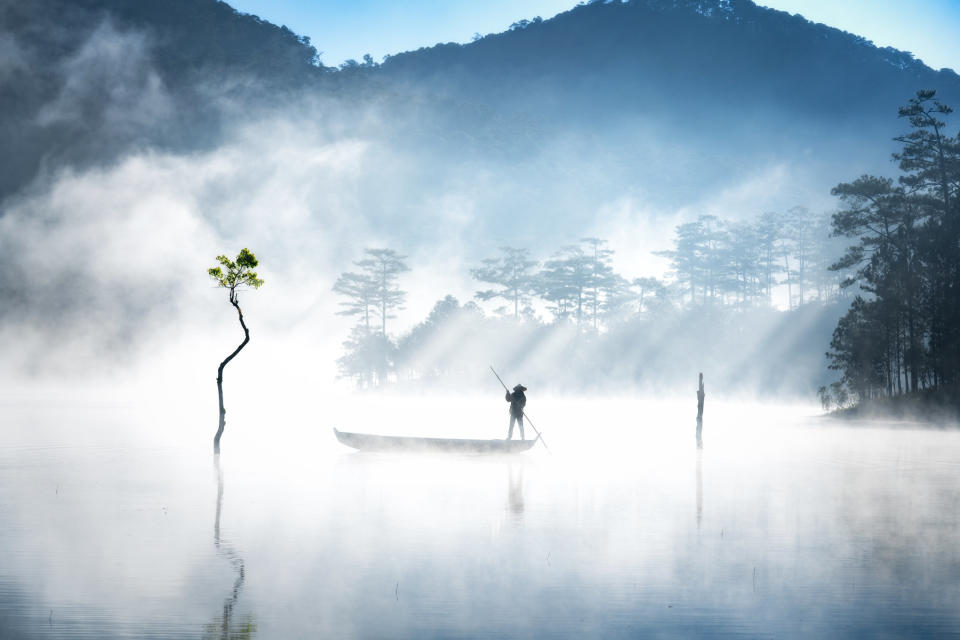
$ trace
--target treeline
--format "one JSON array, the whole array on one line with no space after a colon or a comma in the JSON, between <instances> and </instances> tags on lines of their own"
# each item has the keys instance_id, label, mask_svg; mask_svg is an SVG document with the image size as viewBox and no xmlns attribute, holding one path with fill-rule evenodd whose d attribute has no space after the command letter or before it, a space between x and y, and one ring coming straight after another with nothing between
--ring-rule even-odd
<instances>
[{"instance_id":1,"label":"treeline","mask_svg":"<svg viewBox=\"0 0 960 640\"><path fill-rule=\"evenodd\" d=\"M602 238L586 237L574 245L564 246L542 261L535 260L525 248L504 247L469 271L480 287L473 300L463 304L449 295L438 301L426 319L396 340L387 332L387 321L405 306L406 292L400 288L400 276L409 270L405 257L390 249L366 249L355 270L342 273L332 289L341 296L341 313L359 320L344 343L345 353L338 361L340 374L370 388L390 380L438 376L452 371L469 360L463 338L487 345L497 341L528 345L550 342L560 352L568 341L577 342L575 358L584 374L593 368L602 376L606 363L622 352L606 343L630 341L638 345L680 319L686 312L695 312L699 321L728 322L751 311L776 313L777 301L793 310L812 302L825 304L843 293L836 275L827 268L841 257L842 248L829 234L829 215L816 215L799 206L782 213L767 213L749 222L734 222L707 215L676 227L672 249L656 253L670 259L671 271L662 277L627 277L613 269L614 252ZM485 312L478 303L492 303L492 313ZM697 326L696 332L709 334L709 328Z\"/></svg>"},{"instance_id":2,"label":"treeline","mask_svg":"<svg viewBox=\"0 0 960 640\"><path fill-rule=\"evenodd\" d=\"M910 131L895 139L904 146L894 157L901 172L897 179L867 175L832 189L844 207L833 216L833 234L857 240L832 268L852 273L843 283L845 287L859 286L860 291L835 329L828 355L831 367L843 376L833 392L864 400L956 385L960 376L960 135L949 137L945 119L953 110L937 100L933 90L920 90L898 114L910 123ZM820 390L826 406L831 402L830 391Z\"/></svg>"},{"instance_id":3,"label":"treeline","mask_svg":"<svg viewBox=\"0 0 960 640\"><path fill-rule=\"evenodd\" d=\"M774 303L774 289L786 286L786 307L792 309L812 300L825 303L840 292L838 277L829 270L842 248L830 234L830 215L815 215L804 207L797 206L783 213L768 212L748 222L728 222L713 216L700 216L696 221L678 225L673 249L656 253L671 260L673 281L690 303L721 303L739 308L769 306Z\"/></svg>"}]
</instances>

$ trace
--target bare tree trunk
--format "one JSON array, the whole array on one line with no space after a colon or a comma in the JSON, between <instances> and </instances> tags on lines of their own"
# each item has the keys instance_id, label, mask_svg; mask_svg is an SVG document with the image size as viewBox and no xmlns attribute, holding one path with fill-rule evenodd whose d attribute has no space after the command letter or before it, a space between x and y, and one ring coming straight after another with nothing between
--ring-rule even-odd
<instances>
[{"instance_id":1,"label":"bare tree trunk","mask_svg":"<svg viewBox=\"0 0 960 640\"><path fill-rule=\"evenodd\" d=\"M598 331L598 295L599 295L597 287L594 287L593 292L593 325L594 331Z\"/></svg>"},{"instance_id":2,"label":"bare tree trunk","mask_svg":"<svg viewBox=\"0 0 960 640\"><path fill-rule=\"evenodd\" d=\"M792 285L790 272L789 267L789 259L786 253L784 255L784 259L786 278L786 282L788 286L788 310L792 310Z\"/></svg>"},{"instance_id":3,"label":"bare tree trunk","mask_svg":"<svg viewBox=\"0 0 960 640\"><path fill-rule=\"evenodd\" d=\"M698 388L697 392L698 408L696 423L696 439L698 449L701 449L703 445L702 435L703 419L703 411L705 394L702 371L698 377Z\"/></svg>"},{"instance_id":4,"label":"bare tree trunk","mask_svg":"<svg viewBox=\"0 0 960 640\"><path fill-rule=\"evenodd\" d=\"M702 421L704 405L705 393L703 379L703 375L701 371L698 377L698 385L697 396L698 404L697 419Z\"/></svg>"},{"instance_id":5,"label":"bare tree trunk","mask_svg":"<svg viewBox=\"0 0 960 640\"><path fill-rule=\"evenodd\" d=\"M220 454L220 440L224 430L225 424L225 411L223 399L223 372L225 367L246 345L249 341L249 331L246 325L235 293L231 291L230 302L237 309L239 321L244 331L245 337L243 341L219 366L217 380L219 404L219 422L217 431L214 440L214 454Z\"/></svg>"},{"instance_id":6,"label":"bare tree trunk","mask_svg":"<svg viewBox=\"0 0 960 640\"><path fill-rule=\"evenodd\" d=\"M383 263L381 278L381 303L382 325L382 336L386 339L386 321L387 287L387 282L386 265Z\"/></svg>"}]
</instances>

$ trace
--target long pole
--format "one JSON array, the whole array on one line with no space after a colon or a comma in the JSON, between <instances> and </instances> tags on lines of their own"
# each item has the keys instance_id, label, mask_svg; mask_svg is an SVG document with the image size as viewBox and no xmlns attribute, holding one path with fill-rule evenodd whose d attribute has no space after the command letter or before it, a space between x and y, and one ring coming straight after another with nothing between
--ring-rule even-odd
<instances>
[{"instance_id":1,"label":"long pole","mask_svg":"<svg viewBox=\"0 0 960 640\"><path fill-rule=\"evenodd\" d=\"M534 430L538 437L538 438L547 450L549 452L550 450L542 436L542 435L537 429L526 413L522 410L523 416ZM490 368L507 393L510 392L506 385L491 365Z\"/></svg>"}]
</instances>

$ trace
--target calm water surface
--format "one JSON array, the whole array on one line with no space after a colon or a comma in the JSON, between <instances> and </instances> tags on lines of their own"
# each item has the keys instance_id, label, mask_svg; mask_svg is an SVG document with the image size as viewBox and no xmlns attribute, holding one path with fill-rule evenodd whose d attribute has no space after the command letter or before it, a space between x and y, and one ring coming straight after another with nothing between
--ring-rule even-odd
<instances>
[{"instance_id":1,"label":"calm water surface","mask_svg":"<svg viewBox=\"0 0 960 640\"><path fill-rule=\"evenodd\" d=\"M691 407L634 400L531 402L531 410L550 447L511 457L353 453L335 442L329 429L469 437L503 437L506 407L473 399L364 399L360 410L311 422L264 412L231 417L219 461L208 451L213 424L171 412L111 406L9 406L0 449L0 638L171 638L812 637L960 637L960 432L884 424L836 427L805 409L707 403L703 450L696 449Z\"/></svg>"}]
</instances>

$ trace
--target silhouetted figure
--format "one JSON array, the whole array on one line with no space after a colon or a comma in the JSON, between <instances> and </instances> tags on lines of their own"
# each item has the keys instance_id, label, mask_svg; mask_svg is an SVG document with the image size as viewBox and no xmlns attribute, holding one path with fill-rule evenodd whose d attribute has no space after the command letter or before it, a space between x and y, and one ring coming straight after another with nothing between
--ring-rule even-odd
<instances>
[{"instance_id":1,"label":"silhouetted figure","mask_svg":"<svg viewBox=\"0 0 960 640\"><path fill-rule=\"evenodd\" d=\"M697 424L696 435L698 448L702 448L702 423L704 403L705 393L704 389L703 376L702 371L699 375L699 384L697 392L698 409L697 418Z\"/></svg>"},{"instance_id":2,"label":"silhouetted figure","mask_svg":"<svg viewBox=\"0 0 960 640\"><path fill-rule=\"evenodd\" d=\"M524 408L526 403L526 398L524 393L527 389L519 383L514 388L512 393L508 391L505 396L505 400L510 403L510 422L507 440L511 440L515 422L519 424L519 432L522 440L525 440L524 432L523 417Z\"/></svg>"}]
</instances>

